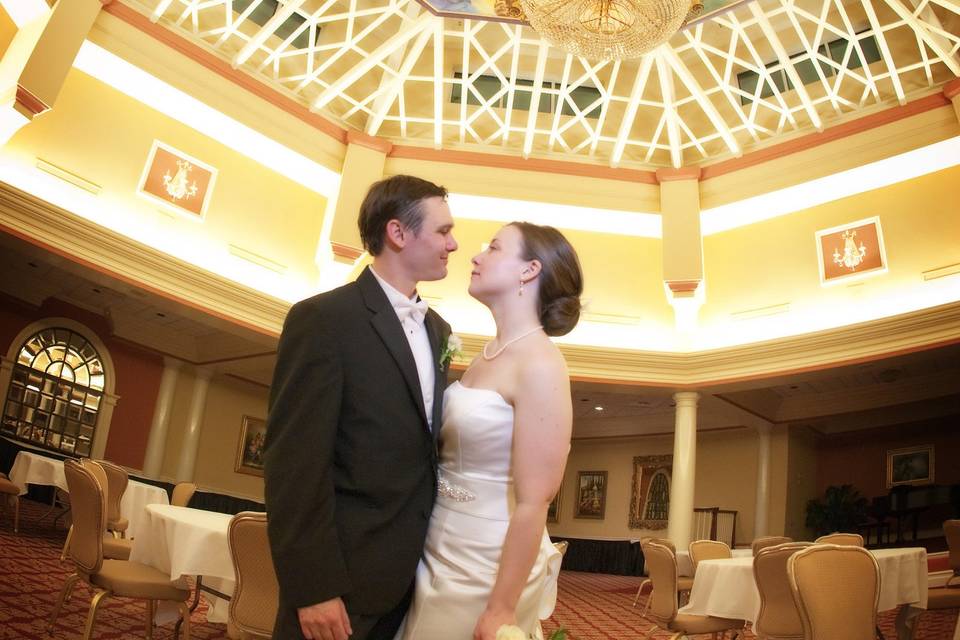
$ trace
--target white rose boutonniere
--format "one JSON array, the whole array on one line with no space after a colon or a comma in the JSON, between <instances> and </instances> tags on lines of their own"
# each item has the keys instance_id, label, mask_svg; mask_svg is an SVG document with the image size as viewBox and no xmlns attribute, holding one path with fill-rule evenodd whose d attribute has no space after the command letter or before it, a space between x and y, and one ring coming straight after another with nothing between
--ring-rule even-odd
<instances>
[{"instance_id":1,"label":"white rose boutonniere","mask_svg":"<svg viewBox=\"0 0 960 640\"><path fill-rule=\"evenodd\" d=\"M455 334L450 334L445 341L441 348L440 365L442 367L448 366L452 359L459 357L462 355L463 344L461 338Z\"/></svg>"}]
</instances>

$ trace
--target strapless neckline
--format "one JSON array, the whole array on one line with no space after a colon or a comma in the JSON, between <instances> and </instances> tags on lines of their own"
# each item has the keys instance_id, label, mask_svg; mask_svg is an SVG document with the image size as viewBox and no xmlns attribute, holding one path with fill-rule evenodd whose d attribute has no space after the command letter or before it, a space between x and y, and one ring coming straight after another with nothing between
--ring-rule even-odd
<instances>
[{"instance_id":1,"label":"strapless neckline","mask_svg":"<svg viewBox=\"0 0 960 640\"><path fill-rule=\"evenodd\" d=\"M459 388L474 392L490 394L497 398L505 405L512 408L512 404L507 401L498 391L491 389L466 386L457 379L453 384L458 386Z\"/></svg>"}]
</instances>

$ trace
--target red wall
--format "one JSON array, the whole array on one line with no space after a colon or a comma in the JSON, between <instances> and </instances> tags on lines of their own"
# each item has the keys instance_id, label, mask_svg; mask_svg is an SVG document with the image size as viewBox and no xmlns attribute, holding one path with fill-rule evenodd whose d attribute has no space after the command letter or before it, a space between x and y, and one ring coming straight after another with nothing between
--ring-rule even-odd
<instances>
[{"instance_id":1,"label":"red wall","mask_svg":"<svg viewBox=\"0 0 960 640\"><path fill-rule=\"evenodd\" d=\"M956 415L873 429L850 432L825 437L818 444L818 490L821 496L829 485L852 484L865 496L870 498L887 494L886 479L886 454L888 450L906 447L931 444L935 446L935 484L943 485L960 483L960 412Z\"/></svg>"},{"instance_id":2,"label":"red wall","mask_svg":"<svg viewBox=\"0 0 960 640\"><path fill-rule=\"evenodd\" d=\"M17 334L32 322L48 317L66 317L81 323L90 328L105 344L115 367L115 392L119 399L114 410L104 458L125 466L141 469L163 368L162 357L112 336L109 323L106 318L57 300L47 299L39 309L4 295L0 300L0 350L6 355Z\"/></svg>"}]
</instances>

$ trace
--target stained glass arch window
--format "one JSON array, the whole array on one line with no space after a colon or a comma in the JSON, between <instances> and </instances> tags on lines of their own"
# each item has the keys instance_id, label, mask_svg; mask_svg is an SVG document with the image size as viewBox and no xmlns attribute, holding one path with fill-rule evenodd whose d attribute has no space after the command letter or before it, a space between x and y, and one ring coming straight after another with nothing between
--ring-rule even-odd
<instances>
[{"instance_id":1,"label":"stained glass arch window","mask_svg":"<svg viewBox=\"0 0 960 640\"><path fill-rule=\"evenodd\" d=\"M12 374L4 405L0 433L45 449L77 456L90 456L107 385L104 359L96 347L76 329L50 326L32 333L21 345L14 357Z\"/></svg>"},{"instance_id":2,"label":"stained glass arch window","mask_svg":"<svg viewBox=\"0 0 960 640\"><path fill-rule=\"evenodd\" d=\"M649 487L643 515L644 519L651 520L667 520L669 511L670 480L667 474L664 470L660 470L655 473L652 479Z\"/></svg>"}]
</instances>

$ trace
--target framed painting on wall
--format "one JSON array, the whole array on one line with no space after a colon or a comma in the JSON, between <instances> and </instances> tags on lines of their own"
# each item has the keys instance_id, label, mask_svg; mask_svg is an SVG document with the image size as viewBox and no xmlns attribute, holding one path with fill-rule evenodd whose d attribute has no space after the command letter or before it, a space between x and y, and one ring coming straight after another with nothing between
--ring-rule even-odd
<instances>
[{"instance_id":1,"label":"framed painting on wall","mask_svg":"<svg viewBox=\"0 0 960 640\"><path fill-rule=\"evenodd\" d=\"M665 529L668 523L669 499L672 476L672 455L635 456L631 495L631 505L629 517L629 527L633 529L650 529L654 530Z\"/></svg>"},{"instance_id":2,"label":"framed painting on wall","mask_svg":"<svg viewBox=\"0 0 960 640\"><path fill-rule=\"evenodd\" d=\"M605 507L605 500L607 485L607 471L579 471L578 476L578 492L574 518L604 519Z\"/></svg>"},{"instance_id":3,"label":"framed painting on wall","mask_svg":"<svg viewBox=\"0 0 960 640\"><path fill-rule=\"evenodd\" d=\"M263 456L266 428L265 420L244 415L242 421L235 464L235 472L263 477L264 473L263 468Z\"/></svg>"},{"instance_id":4,"label":"framed painting on wall","mask_svg":"<svg viewBox=\"0 0 960 640\"><path fill-rule=\"evenodd\" d=\"M547 522L552 523L557 523L559 519L560 504L562 491L562 484L561 487L548 506L547 518Z\"/></svg>"},{"instance_id":5,"label":"framed painting on wall","mask_svg":"<svg viewBox=\"0 0 960 640\"><path fill-rule=\"evenodd\" d=\"M922 485L934 483L935 461L934 445L924 445L887 451L886 464L887 488L902 485Z\"/></svg>"},{"instance_id":6,"label":"framed painting on wall","mask_svg":"<svg viewBox=\"0 0 960 640\"><path fill-rule=\"evenodd\" d=\"M217 173L217 169L158 140L154 140L146 161L137 190L138 195L167 209L199 221L203 219L209 204Z\"/></svg>"},{"instance_id":7,"label":"framed painting on wall","mask_svg":"<svg viewBox=\"0 0 960 640\"><path fill-rule=\"evenodd\" d=\"M882 232L878 216L827 229L816 231L816 238L820 280L823 287L881 274L887 272L887 265Z\"/></svg>"}]
</instances>

